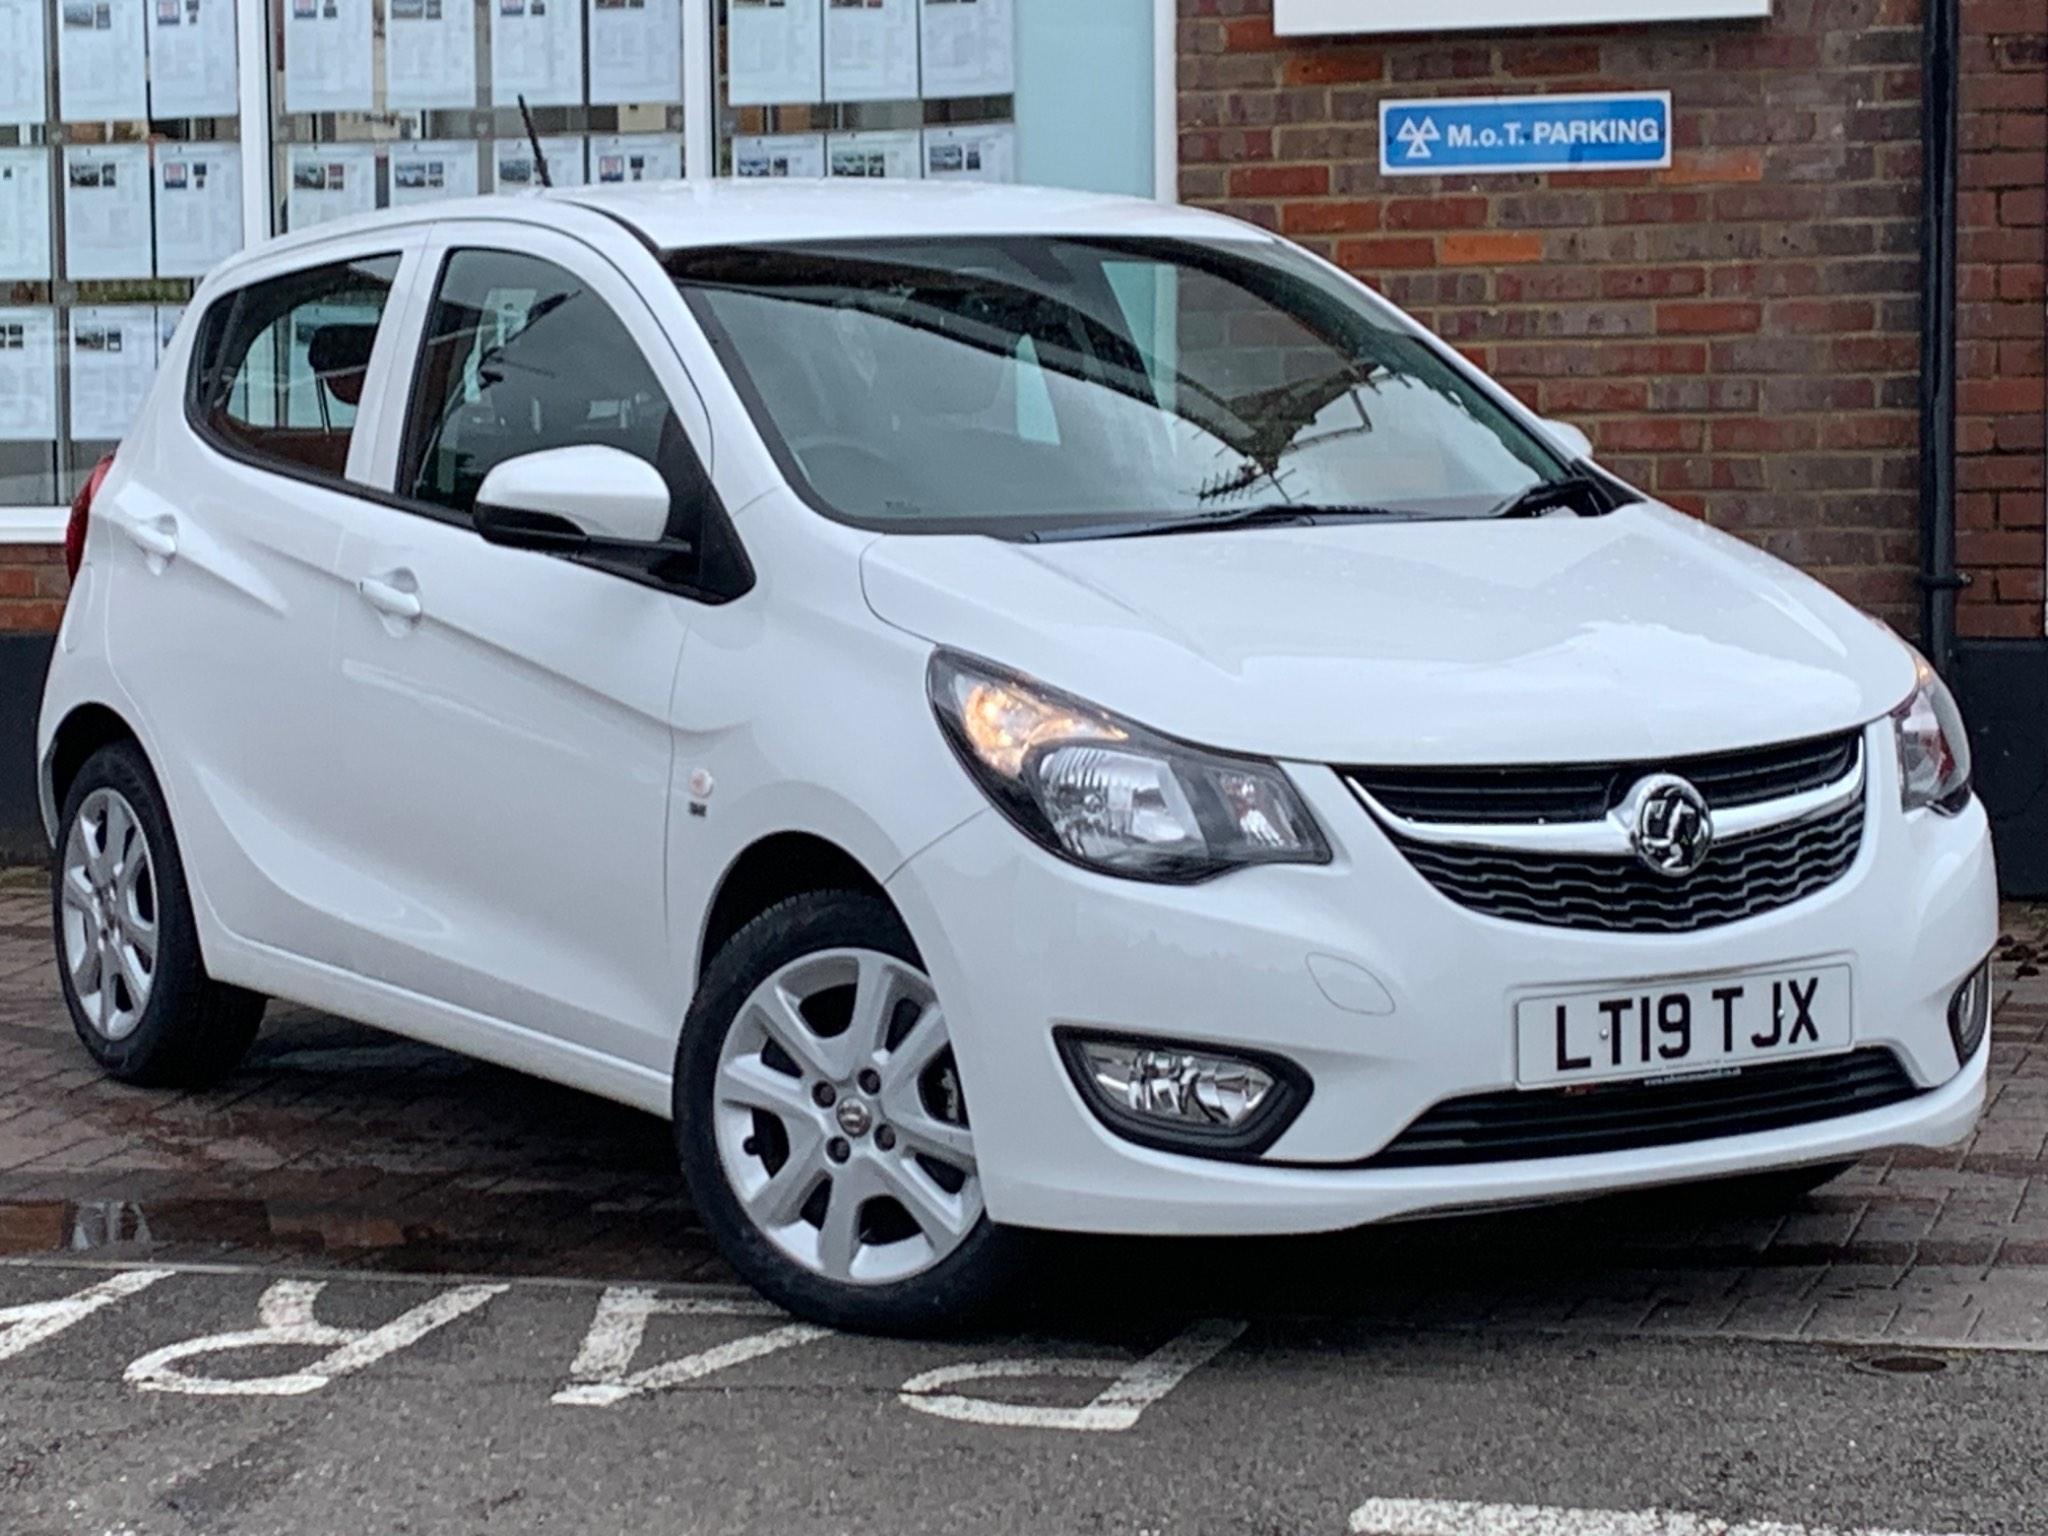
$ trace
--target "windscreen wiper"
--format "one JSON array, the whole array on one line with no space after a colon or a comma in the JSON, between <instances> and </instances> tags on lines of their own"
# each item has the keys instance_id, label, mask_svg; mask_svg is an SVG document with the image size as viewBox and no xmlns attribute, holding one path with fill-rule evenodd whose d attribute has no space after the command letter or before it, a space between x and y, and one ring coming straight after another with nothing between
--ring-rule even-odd
<instances>
[{"instance_id":1,"label":"windscreen wiper","mask_svg":"<svg viewBox=\"0 0 2048 1536\"><path fill-rule=\"evenodd\" d=\"M1124 521L1076 527L1039 530L1032 537L1037 542L1075 541L1092 539L1149 537L1205 531L1282 526L1314 526L1322 523L1380 518L1405 519L1418 515L1407 510L1369 505L1277 502L1150 521Z\"/></svg>"},{"instance_id":2,"label":"windscreen wiper","mask_svg":"<svg viewBox=\"0 0 2048 1536\"><path fill-rule=\"evenodd\" d=\"M1488 516L1502 519L1527 517L1562 508L1570 508L1586 515L1602 515L1620 503L1607 484L1588 475L1572 475L1556 481L1538 483L1512 496L1493 509Z\"/></svg>"}]
</instances>

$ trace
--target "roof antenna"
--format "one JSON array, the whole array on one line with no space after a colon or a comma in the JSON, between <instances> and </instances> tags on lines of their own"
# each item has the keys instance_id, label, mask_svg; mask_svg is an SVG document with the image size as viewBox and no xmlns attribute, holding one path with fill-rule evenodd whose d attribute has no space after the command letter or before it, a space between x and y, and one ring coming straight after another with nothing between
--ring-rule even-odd
<instances>
[{"instance_id":1,"label":"roof antenna","mask_svg":"<svg viewBox=\"0 0 2048 1536\"><path fill-rule=\"evenodd\" d=\"M551 189L552 183L546 160L525 96L522 92L516 98L534 157L535 173L541 187Z\"/></svg>"}]
</instances>

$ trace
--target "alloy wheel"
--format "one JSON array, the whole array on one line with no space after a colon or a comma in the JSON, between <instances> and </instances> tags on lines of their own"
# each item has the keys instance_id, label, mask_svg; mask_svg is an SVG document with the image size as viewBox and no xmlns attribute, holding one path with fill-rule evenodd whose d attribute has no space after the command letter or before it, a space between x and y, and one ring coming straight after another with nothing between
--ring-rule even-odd
<instances>
[{"instance_id":1,"label":"alloy wheel","mask_svg":"<svg viewBox=\"0 0 2048 1536\"><path fill-rule=\"evenodd\" d=\"M752 992L723 1041L716 1080L715 1133L722 1169L747 1217L780 1251L807 1270L839 1282L869 1285L906 1281L940 1264L972 1234L984 1211L972 1140L944 1016L930 981L917 966L873 949L839 949L808 955L781 968Z\"/></svg>"},{"instance_id":2,"label":"alloy wheel","mask_svg":"<svg viewBox=\"0 0 2048 1536\"><path fill-rule=\"evenodd\" d=\"M156 884L147 840L130 802L114 788L99 788L85 797L66 837L61 865L62 933L65 964L80 1008L91 1027L108 1040L122 1040L136 1029L148 1002L156 973L159 933Z\"/></svg>"}]
</instances>

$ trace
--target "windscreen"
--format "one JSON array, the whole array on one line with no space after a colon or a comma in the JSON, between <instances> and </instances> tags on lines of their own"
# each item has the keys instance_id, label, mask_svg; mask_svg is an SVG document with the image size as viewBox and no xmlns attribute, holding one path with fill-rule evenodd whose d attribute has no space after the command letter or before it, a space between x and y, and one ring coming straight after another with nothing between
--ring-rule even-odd
<instances>
[{"instance_id":1,"label":"windscreen","mask_svg":"<svg viewBox=\"0 0 2048 1536\"><path fill-rule=\"evenodd\" d=\"M1569 466L1453 361L1321 264L1279 243L1010 238L953 238L720 249L674 253L668 264L793 484L819 510L848 522L906 532L980 531L1022 537L1101 527L1105 535L1249 508L1351 509L1427 518L1486 517L1535 487L1568 477Z\"/></svg>"}]
</instances>

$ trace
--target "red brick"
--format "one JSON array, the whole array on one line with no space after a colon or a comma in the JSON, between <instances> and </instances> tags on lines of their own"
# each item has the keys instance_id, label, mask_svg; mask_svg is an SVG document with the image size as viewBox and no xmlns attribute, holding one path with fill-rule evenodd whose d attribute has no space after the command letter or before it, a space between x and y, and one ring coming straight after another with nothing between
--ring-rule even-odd
<instances>
[{"instance_id":1,"label":"red brick","mask_svg":"<svg viewBox=\"0 0 2048 1536\"><path fill-rule=\"evenodd\" d=\"M1495 265L1541 261L1544 256L1544 242L1541 234L1492 232L1445 235L1438 242L1440 258L1445 265Z\"/></svg>"},{"instance_id":2,"label":"red brick","mask_svg":"<svg viewBox=\"0 0 2048 1536\"><path fill-rule=\"evenodd\" d=\"M1252 165L1239 167L1230 175L1230 191L1233 198L1273 198L1317 196L1329 191L1330 169L1325 165Z\"/></svg>"},{"instance_id":3,"label":"red brick","mask_svg":"<svg viewBox=\"0 0 2048 1536\"><path fill-rule=\"evenodd\" d=\"M1656 325L1661 334L1705 334L1752 333L1762 328L1762 306L1754 303L1705 301L1689 303L1670 303L1659 305L1656 311Z\"/></svg>"}]
</instances>

